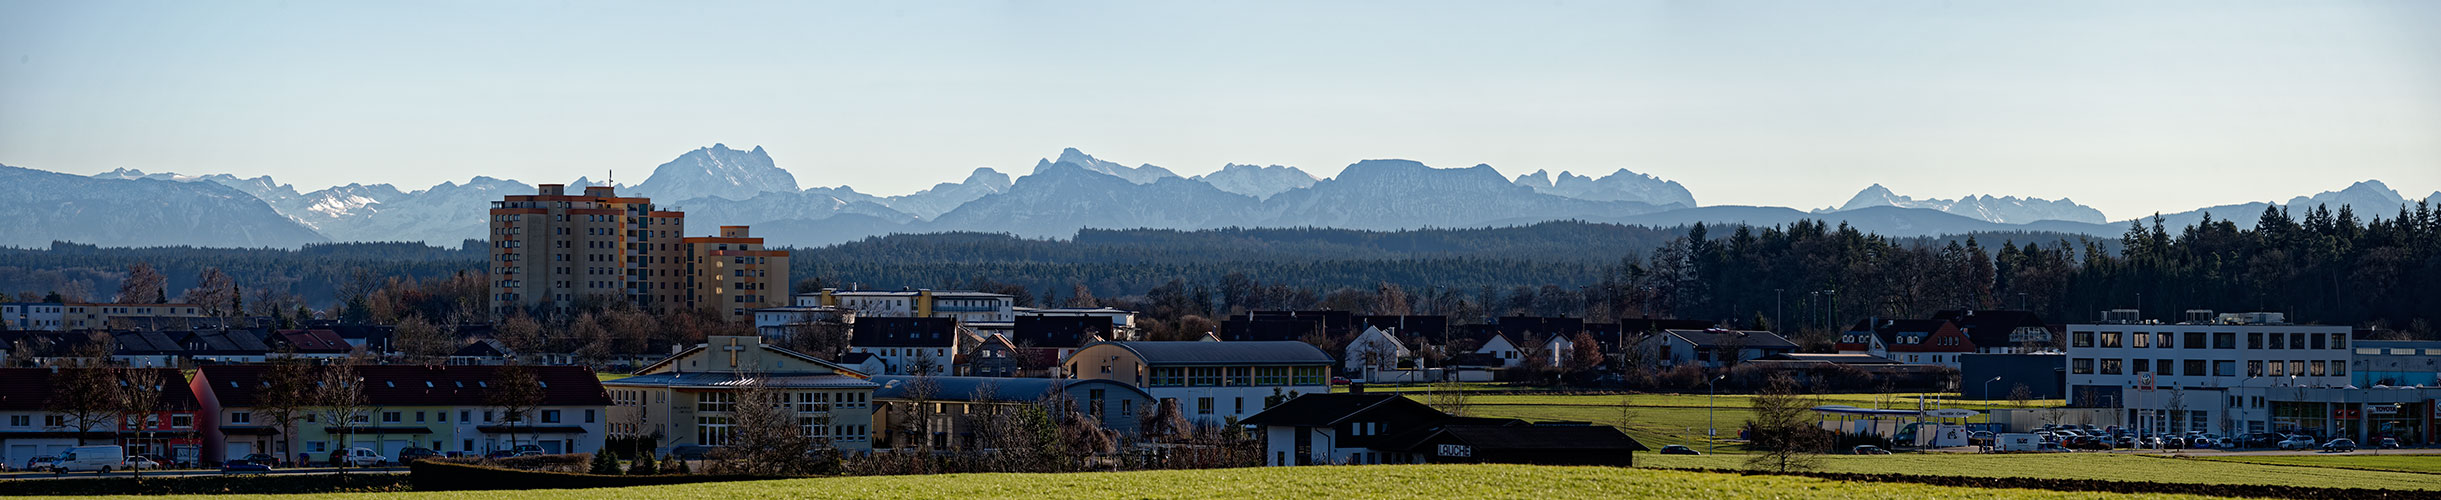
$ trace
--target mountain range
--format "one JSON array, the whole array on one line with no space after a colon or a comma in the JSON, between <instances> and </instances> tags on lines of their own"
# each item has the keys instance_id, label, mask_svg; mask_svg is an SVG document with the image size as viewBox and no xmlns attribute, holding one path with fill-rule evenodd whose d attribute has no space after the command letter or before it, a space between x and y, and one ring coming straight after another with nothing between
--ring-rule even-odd
<instances>
[{"instance_id":1,"label":"mountain range","mask_svg":"<svg viewBox=\"0 0 2441 500\"><path fill-rule=\"evenodd\" d=\"M1291 166L1229 164L1210 174L1188 177L1149 163L1130 166L1067 148L1017 178L988 167L976 168L963 179L898 196L861 193L849 186L804 187L760 146L741 151L716 143L659 164L642 184L617 187L622 195L651 197L666 208L688 212L689 226L749 225L774 245L828 245L885 234L972 231L1067 239L1083 228L1206 229L1228 227L1324 227L1377 230L1520 225L1556 219L1660 226L1696 223L1774 225L1805 219L1834 220L1887 236L1919 236L1981 231L2049 231L2115 237L2127 227L2070 200L1969 195L1956 199L1916 199L1872 184L1838 207L1807 211L1779 207L1699 206L1690 190L1674 181L1621 169L1600 177L1542 170L1509 178L1490 165L1443 169L1404 159L1361 160L1325 179ZM534 193L532 184L483 176L409 192L387 184L351 184L304 192L266 176L186 175L119 169L87 177L0 166L0 176L15 180L0 192L43 202L20 206L0 246L39 246L57 240L117 246L292 246L325 241L418 241L445 246L483 237L489 203L507 195ZM2340 190L2293 198L2282 206L2352 205L2361 218L2386 215L2409 199L2370 179ZM2195 222L2205 211L2249 227L2269 201L2160 215L2172 227ZM613 185L581 177L567 186Z\"/></svg>"}]
</instances>

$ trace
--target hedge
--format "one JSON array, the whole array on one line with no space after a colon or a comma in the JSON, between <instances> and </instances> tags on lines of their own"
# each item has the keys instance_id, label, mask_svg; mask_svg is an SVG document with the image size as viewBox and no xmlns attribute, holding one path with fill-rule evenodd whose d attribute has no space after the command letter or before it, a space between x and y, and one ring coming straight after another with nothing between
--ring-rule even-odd
<instances>
[{"instance_id":1,"label":"hedge","mask_svg":"<svg viewBox=\"0 0 2441 500\"><path fill-rule=\"evenodd\" d=\"M1781 472L1732 469L1690 469L1706 472L1748 475L1772 475L1799 476L1842 481L1911 483L1944 486L2138 494L2182 494L2238 498L2280 498L2314 500L2360 500L2441 499L2441 491L2306 487L2281 485L2181 483L2015 477L1986 477L1877 473Z\"/></svg>"},{"instance_id":2,"label":"hedge","mask_svg":"<svg viewBox=\"0 0 2441 500\"><path fill-rule=\"evenodd\" d=\"M354 492L386 492L411 491L409 475L394 473L350 473L343 474L238 474L215 476L111 477L0 480L0 495L13 496L171 495L244 494L296 494Z\"/></svg>"},{"instance_id":3,"label":"hedge","mask_svg":"<svg viewBox=\"0 0 2441 500\"><path fill-rule=\"evenodd\" d=\"M559 489L600 488L752 480L781 479L786 477L730 475L599 475L576 473L511 469L491 466L426 460L409 464L415 490L424 491Z\"/></svg>"}]
</instances>

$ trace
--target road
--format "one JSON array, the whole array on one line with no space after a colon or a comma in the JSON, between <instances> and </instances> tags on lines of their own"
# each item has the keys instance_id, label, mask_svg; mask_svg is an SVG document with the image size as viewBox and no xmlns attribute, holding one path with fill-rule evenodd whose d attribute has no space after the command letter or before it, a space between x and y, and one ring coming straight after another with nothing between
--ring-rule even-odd
<instances>
[{"instance_id":1,"label":"road","mask_svg":"<svg viewBox=\"0 0 2441 500\"><path fill-rule=\"evenodd\" d=\"M255 472L225 473L216 469L192 469L145 471L140 474L144 477L206 476L266 474L273 475L328 474L341 473L340 469L324 467L296 468L276 469L260 473ZM59 474L44 472L22 472L0 473L0 480L11 479L46 479L69 478L118 477L131 477L137 474L122 471L108 473L82 472ZM399 465L390 467L356 468L346 468L345 473L403 473L409 470Z\"/></svg>"}]
</instances>

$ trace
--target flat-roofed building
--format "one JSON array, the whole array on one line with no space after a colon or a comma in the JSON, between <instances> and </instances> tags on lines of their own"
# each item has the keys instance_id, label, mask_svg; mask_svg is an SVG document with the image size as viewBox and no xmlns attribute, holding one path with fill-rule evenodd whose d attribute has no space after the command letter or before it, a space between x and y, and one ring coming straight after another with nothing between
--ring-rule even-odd
<instances>
[{"instance_id":1,"label":"flat-roofed building","mask_svg":"<svg viewBox=\"0 0 2441 500\"><path fill-rule=\"evenodd\" d=\"M690 293L687 307L712 310L731 321L747 321L751 310L788 305L789 256L787 252L766 249L762 238L750 237L748 226L720 226L718 236L685 238Z\"/></svg>"},{"instance_id":2,"label":"flat-roofed building","mask_svg":"<svg viewBox=\"0 0 2441 500\"><path fill-rule=\"evenodd\" d=\"M649 198L618 196L611 186L587 186L581 194L568 194L562 184L542 184L535 195L511 195L493 203L489 213L490 308L494 316L568 314L583 304L630 303L647 310L665 312L687 305L692 297L686 274L688 252L684 240L684 212L661 210Z\"/></svg>"}]
</instances>

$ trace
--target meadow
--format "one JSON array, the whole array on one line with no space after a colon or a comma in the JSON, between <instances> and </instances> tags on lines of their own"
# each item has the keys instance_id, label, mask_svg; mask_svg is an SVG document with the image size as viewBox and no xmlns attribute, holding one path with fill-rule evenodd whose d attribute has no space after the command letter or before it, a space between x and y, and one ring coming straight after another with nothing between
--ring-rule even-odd
<instances>
[{"instance_id":1,"label":"meadow","mask_svg":"<svg viewBox=\"0 0 2441 500\"><path fill-rule=\"evenodd\" d=\"M1404 465L1394 466L1262 468L1075 474L971 474L825 478L572 490L314 494L303 498L481 500L502 498L590 500L608 498L703 499L834 497L868 499L1000 498L1125 499L1147 498L1384 499L1513 499L1640 498L1921 499L1973 498L2082 499L2181 499L2210 497L2182 495L2141 495L1931 486L1918 484L1849 482L1787 476L1751 476L1666 470L1506 465ZM258 496L228 495L209 498L231 500ZM290 495L258 498L301 498Z\"/></svg>"},{"instance_id":2,"label":"meadow","mask_svg":"<svg viewBox=\"0 0 2441 500\"><path fill-rule=\"evenodd\" d=\"M2427 454L2400 454L2394 450L2384 454L2370 454L2330 455L2231 456L2211 457L2203 459L2224 462L2287 466L2332 468L2377 471L2392 471L2431 474L2441 474L2441 455ZM2430 479L2435 482L2441 482L2441 475ZM2416 450L2420 453L2430 453L2430 450Z\"/></svg>"},{"instance_id":3,"label":"meadow","mask_svg":"<svg viewBox=\"0 0 2441 500\"><path fill-rule=\"evenodd\" d=\"M2277 465L2205 459L2098 453L1993 454L1908 453L1870 456L1822 455L1818 471L1827 472L1986 477L2014 477L2209 484L2254 484L2311 487L2441 490L2441 478L2427 473ZM1638 455L1639 466L1670 469L1743 469L1745 457L1727 455L1695 456ZM2420 459L2441 461L2441 456L2427 456ZM2246 458L2286 458L2290 457L2241 457Z\"/></svg>"}]
</instances>

